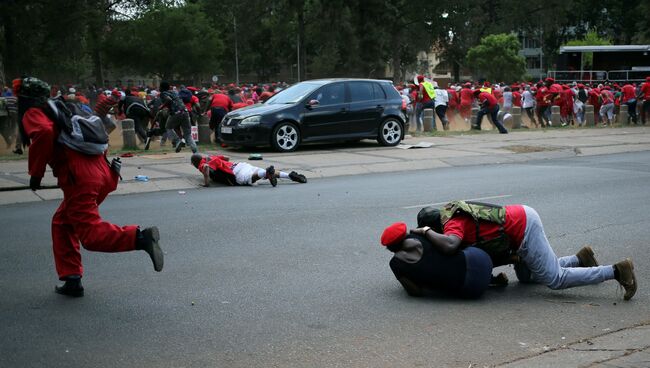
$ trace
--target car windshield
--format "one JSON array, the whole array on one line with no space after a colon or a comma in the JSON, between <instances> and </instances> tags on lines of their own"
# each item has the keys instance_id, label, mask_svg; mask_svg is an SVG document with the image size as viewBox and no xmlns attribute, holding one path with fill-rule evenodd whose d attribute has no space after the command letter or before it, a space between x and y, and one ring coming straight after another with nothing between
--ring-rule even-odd
<instances>
[{"instance_id":1,"label":"car windshield","mask_svg":"<svg viewBox=\"0 0 650 368\"><path fill-rule=\"evenodd\" d=\"M298 102L317 88L320 87L320 84L312 83L299 83L281 91L273 96L267 100L265 104L293 104Z\"/></svg>"}]
</instances>

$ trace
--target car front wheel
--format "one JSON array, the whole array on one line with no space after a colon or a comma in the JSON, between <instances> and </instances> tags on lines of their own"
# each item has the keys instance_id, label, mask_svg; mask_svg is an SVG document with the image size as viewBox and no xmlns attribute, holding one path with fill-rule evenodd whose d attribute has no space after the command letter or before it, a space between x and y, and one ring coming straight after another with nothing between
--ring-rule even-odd
<instances>
[{"instance_id":1,"label":"car front wheel","mask_svg":"<svg viewBox=\"0 0 650 368\"><path fill-rule=\"evenodd\" d=\"M271 140L271 144L275 150L282 152L289 152L293 151L298 147L300 140L300 133L296 125L290 122L282 122L275 127L272 132Z\"/></svg>"},{"instance_id":2,"label":"car front wheel","mask_svg":"<svg viewBox=\"0 0 650 368\"><path fill-rule=\"evenodd\" d=\"M403 134L403 130L402 125L397 119L393 118L388 118L382 122L379 131L378 141L381 145L388 146L395 146L399 144L402 138Z\"/></svg>"}]
</instances>

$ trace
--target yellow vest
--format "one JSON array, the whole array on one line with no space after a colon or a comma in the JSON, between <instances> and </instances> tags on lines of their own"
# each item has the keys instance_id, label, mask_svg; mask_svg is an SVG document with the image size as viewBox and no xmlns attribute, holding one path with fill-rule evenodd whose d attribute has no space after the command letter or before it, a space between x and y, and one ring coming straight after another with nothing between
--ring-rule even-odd
<instances>
[{"instance_id":1,"label":"yellow vest","mask_svg":"<svg viewBox=\"0 0 650 368\"><path fill-rule=\"evenodd\" d=\"M435 90L433 84L429 82L425 81L424 80L421 84L423 85L430 99L435 99Z\"/></svg>"},{"instance_id":2,"label":"yellow vest","mask_svg":"<svg viewBox=\"0 0 650 368\"><path fill-rule=\"evenodd\" d=\"M484 87L480 88L481 93L482 92L485 92L489 94L493 93L492 92L492 89L489 87Z\"/></svg>"}]
</instances>

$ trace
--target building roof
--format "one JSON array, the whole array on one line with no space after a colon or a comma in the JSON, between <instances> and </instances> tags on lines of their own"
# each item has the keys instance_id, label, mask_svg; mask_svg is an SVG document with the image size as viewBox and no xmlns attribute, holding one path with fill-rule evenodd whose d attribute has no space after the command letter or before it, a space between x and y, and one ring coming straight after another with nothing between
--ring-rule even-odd
<instances>
[{"instance_id":1,"label":"building roof","mask_svg":"<svg viewBox=\"0 0 650 368\"><path fill-rule=\"evenodd\" d=\"M596 46L564 46L560 47L560 53L583 52L646 52L650 51L650 45L609 45L605 46L600 45Z\"/></svg>"}]
</instances>

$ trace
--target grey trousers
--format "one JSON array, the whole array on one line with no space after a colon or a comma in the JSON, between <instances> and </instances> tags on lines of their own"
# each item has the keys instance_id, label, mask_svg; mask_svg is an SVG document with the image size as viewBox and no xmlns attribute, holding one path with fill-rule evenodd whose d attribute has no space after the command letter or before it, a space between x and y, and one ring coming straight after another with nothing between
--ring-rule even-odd
<instances>
[{"instance_id":1,"label":"grey trousers","mask_svg":"<svg viewBox=\"0 0 650 368\"><path fill-rule=\"evenodd\" d=\"M522 261L530 271L532 281L543 284L552 289L564 289L573 287L600 283L614 278L614 271L613 266L579 267L579 261L575 255L564 257L558 259L551 247L545 234L541 220L536 211L528 206L524 206L526 214L526 227L523 241L518 253Z\"/></svg>"},{"instance_id":2,"label":"grey trousers","mask_svg":"<svg viewBox=\"0 0 650 368\"><path fill-rule=\"evenodd\" d=\"M171 114L168 118L165 125L168 134L172 141L172 145L176 145L180 139L173 129L180 128L184 139L186 143L191 149L194 154L199 151L191 135L191 124L188 112L184 112L177 114Z\"/></svg>"}]
</instances>

